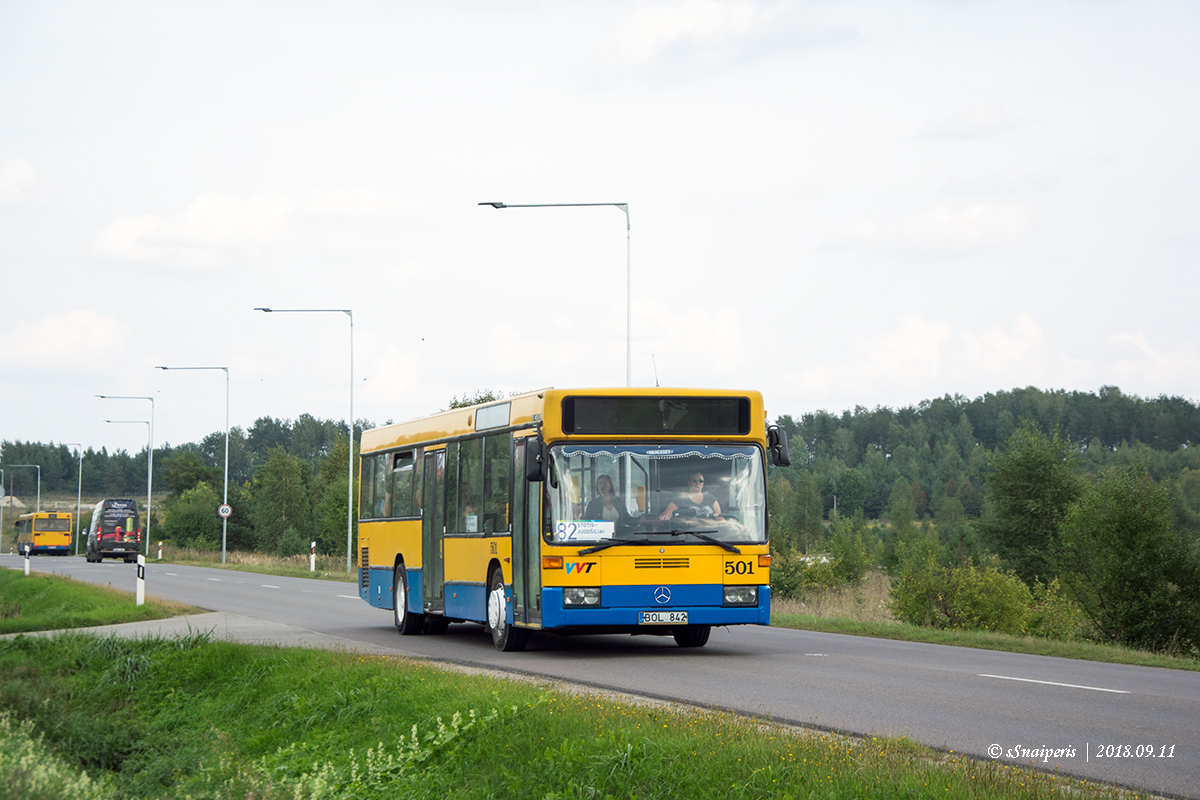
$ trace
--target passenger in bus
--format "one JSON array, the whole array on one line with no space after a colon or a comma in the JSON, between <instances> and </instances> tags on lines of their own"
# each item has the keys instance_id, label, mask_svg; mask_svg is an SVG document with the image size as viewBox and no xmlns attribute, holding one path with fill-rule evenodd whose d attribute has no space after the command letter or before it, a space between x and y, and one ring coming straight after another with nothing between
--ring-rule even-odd
<instances>
[{"instance_id":1,"label":"passenger in bus","mask_svg":"<svg viewBox=\"0 0 1200 800\"><path fill-rule=\"evenodd\" d=\"M704 490L705 479L702 473L697 472L690 475L688 489L668 504L660 516L660 520L670 520L678 510L685 516L710 519L717 521L723 520L720 504L714 496Z\"/></svg>"},{"instance_id":2,"label":"passenger in bus","mask_svg":"<svg viewBox=\"0 0 1200 800\"><path fill-rule=\"evenodd\" d=\"M608 474L602 474L597 478L596 485L597 496L592 499L585 508L583 519L592 520L610 520L625 523L630 522L627 504L621 497L616 494L613 480Z\"/></svg>"}]
</instances>

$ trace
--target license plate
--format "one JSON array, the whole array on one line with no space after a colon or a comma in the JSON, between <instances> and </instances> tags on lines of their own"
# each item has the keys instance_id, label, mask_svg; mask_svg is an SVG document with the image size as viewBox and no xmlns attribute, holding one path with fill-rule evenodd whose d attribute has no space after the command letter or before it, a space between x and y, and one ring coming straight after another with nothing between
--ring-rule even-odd
<instances>
[{"instance_id":1,"label":"license plate","mask_svg":"<svg viewBox=\"0 0 1200 800\"><path fill-rule=\"evenodd\" d=\"M685 611L644 611L639 613L639 624L648 625L688 624L688 613Z\"/></svg>"}]
</instances>

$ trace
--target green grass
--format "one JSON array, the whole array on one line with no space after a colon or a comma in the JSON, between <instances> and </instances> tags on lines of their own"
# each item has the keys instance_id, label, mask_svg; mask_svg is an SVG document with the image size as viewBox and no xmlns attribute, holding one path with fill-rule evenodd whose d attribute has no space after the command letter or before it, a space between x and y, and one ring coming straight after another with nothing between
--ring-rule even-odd
<instances>
[{"instance_id":1,"label":"green grass","mask_svg":"<svg viewBox=\"0 0 1200 800\"><path fill-rule=\"evenodd\" d=\"M26 748L35 740L61 782L85 770L92 787L108 798L542 798L946 798L1058 798L1069 786L1079 798L1135 796L1094 784L925 748L903 739L837 738L720 713L655 705L629 705L601 695L557 691L548 685L443 671L426 663L354 654L229 644L200 635L173 639L127 640L64 632L52 638L20 637L0 641L0 704L14 719L0 728ZM29 776L0 760L0 795L13 797ZM22 795L34 800L58 796L49 791ZM0 741L0 753L14 748Z\"/></svg>"},{"instance_id":2,"label":"green grass","mask_svg":"<svg viewBox=\"0 0 1200 800\"><path fill-rule=\"evenodd\" d=\"M1029 636L1016 636L984 631L927 629L905 623L860 621L841 618L824 618L811 615L775 612L771 618L771 626L906 641L929 643L1112 663L1200 671L1200 660L1090 642L1052 640Z\"/></svg>"},{"instance_id":3,"label":"green grass","mask_svg":"<svg viewBox=\"0 0 1200 800\"><path fill-rule=\"evenodd\" d=\"M0 634L97 626L166 618L198 610L184 604L148 597L142 606L137 605L133 594L106 587L89 585L61 576L33 573L27 576L21 571L0 569Z\"/></svg>"},{"instance_id":4,"label":"green grass","mask_svg":"<svg viewBox=\"0 0 1200 800\"><path fill-rule=\"evenodd\" d=\"M169 542L164 544L162 551L163 558L159 561L157 548L152 546L148 562L170 563L289 577L309 578L353 583L357 581L357 563L352 563L352 571L347 572L345 554L339 555L318 554L314 572L309 569L310 560L308 555L284 557L254 552L230 550L226 551L226 563L222 564L220 551L201 550L176 546Z\"/></svg>"}]
</instances>

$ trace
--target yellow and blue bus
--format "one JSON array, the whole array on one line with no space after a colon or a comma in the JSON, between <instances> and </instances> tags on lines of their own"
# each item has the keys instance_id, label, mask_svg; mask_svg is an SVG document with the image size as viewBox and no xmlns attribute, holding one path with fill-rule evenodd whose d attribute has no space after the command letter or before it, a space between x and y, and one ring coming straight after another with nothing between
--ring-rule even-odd
<instances>
[{"instance_id":1,"label":"yellow and blue bus","mask_svg":"<svg viewBox=\"0 0 1200 800\"><path fill-rule=\"evenodd\" d=\"M767 423L761 394L749 391L620 388L536 391L363 432L359 508L359 592L366 603L392 611L400 634L443 633L451 622L484 623L499 650L521 650L534 630L560 634L607 633L671 635L680 647L703 647L713 626L770 623L770 601L766 495L766 460L786 465L789 453L783 432Z\"/></svg>"},{"instance_id":2,"label":"yellow and blue bus","mask_svg":"<svg viewBox=\"0 0 1200 800\"><path fill-rule=\"evenodd\" d=\"M18 553L64 555L68 555L71 547L72 521L72 514L65 512L36 512L21 515L16 523Z\"/></svg>"}]
</instances>

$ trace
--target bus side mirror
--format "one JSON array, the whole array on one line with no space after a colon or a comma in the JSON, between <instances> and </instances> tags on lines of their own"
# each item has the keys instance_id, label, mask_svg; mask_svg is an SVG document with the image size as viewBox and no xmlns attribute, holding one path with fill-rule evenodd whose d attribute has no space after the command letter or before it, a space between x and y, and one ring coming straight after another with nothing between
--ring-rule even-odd
<instances>
[{"instance_id":1,"label":"bus side mirror","mask_svg":"<svg viewBox=\"0 0 1200 800\"><path fill-rule=\"evenodd\" d=\"M785 467L790 465L790 454L786 432L776 426L771 426L768 430L768 447L771 452L773 464L777 466L781 466Z\"/></svg>"},{"instance_id":2,"label":"bus side mirror","mask_svg":"<svg viewBox=\"0 0 1200 800\"><path fill-rule=\"evenodd\" d=\"M525 477L528 482L544 482L545 476L543 450L543 443L539 437L530 437L526 440L525 451Z\"/></svg>"}]
</instances>

